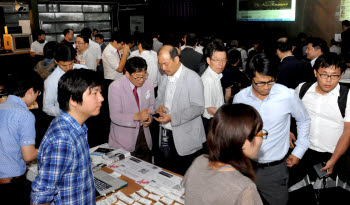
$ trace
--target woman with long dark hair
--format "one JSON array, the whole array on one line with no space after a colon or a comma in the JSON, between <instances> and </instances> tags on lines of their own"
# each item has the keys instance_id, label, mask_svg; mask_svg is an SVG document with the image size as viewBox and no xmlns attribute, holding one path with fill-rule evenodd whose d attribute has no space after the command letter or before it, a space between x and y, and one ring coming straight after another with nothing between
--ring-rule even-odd
<instances>
[{"instance_id":1,"label":"woman with long dark hair","mask_svg":"<svg viewBox=\"0 0 350 205\"><path fill-rule=\"evenodd\" d=\"M263 204L257 191L255 183L255 176L250 159L256 158L263 139L267 138L267 132L262 130L263 124L262 120L259 114L253 107L243 104L226 104L221 107L214 116L207 139L208 149L208 155L201 155L195 160L187 172L182 183L185 188L185 204L195 205L216 204L224 205L227 204Z\"/></svg>"}]
</instances>

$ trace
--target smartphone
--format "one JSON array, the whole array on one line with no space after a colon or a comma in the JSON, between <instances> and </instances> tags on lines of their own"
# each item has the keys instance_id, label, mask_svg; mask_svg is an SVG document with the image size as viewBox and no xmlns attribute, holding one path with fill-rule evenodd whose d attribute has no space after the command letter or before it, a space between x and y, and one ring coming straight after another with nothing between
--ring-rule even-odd
<instances>
[{"instance_id":1,"label":"smartphone","mask_svg":"<svg viewBox=\"0 0 350 205\"><path fill-rule=\"evenodd\" d=\"M327 171L321 171L319 170L325 166L323 163L318 163L320 164L317 164L313 166L319 178L322 178L326 176L327 175Z\"/></svg>"},{"instance_id":2,"label":"smartphone","mask_svg":"<svg viewBox=\"0 0 350 205\"><path fill-rule=\"evenodd\" d=\"M160 116L160 114L158 113L152 114L153 117L159 118Z\"/></svg>"}]
</instances>

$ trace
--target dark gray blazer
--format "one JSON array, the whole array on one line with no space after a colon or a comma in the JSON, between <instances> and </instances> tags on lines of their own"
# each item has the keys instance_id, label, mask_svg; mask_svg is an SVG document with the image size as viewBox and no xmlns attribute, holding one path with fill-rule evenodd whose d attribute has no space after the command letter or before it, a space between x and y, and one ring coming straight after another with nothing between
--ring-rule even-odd
<instances>
[{"instance_id":1,"label":"dark gray blazer","mask_svg":"<svg viewBox=\"0 0 350 205\"><path fill-rule=\"evenodd\" d=\"M185 47L181 52L181 56L180 60L183 65L192 70L198 73L198 66L202 59L203 55L199 53L192 48L188 47Z\"/></svg>"}]
</instances>

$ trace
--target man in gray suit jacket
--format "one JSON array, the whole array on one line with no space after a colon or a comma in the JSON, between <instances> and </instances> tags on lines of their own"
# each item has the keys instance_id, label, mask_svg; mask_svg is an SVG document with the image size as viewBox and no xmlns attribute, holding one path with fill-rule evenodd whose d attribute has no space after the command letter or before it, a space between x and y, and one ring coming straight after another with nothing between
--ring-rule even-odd
<instances>
[{"instance_id":1,"label":"man in gray suit jacket","mask_svg":"<svg viewBox=\"0 0 350 205\"><path fill-rule=\"evenodd\" d=\"M155 118L160 124L160 141L161 159L159 165L176 173L184 175L186 171L194 159L202 153L203 144L206 140L204 129L201 117L204 111L204 94L202 81L198 74L182 65L180 61L177 49L171 46L163 46L158 53L158 59L160 66L166 75L162 76L158 88L158 96L155 103L156 112L160 114L160 118Z\"/></svg>"}]
</instances>

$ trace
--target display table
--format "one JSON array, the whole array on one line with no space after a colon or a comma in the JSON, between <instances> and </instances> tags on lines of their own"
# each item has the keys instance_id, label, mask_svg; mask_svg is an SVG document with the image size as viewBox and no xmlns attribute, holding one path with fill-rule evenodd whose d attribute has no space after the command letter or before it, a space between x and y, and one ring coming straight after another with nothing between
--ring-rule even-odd
<instances>
[{"instance_id":1,"label":"display table","mask_svg":"<svg viewBox=\"0 0 350 205\"><path fill-rule=\"evenodd\" d=\"M124 195L133 202L129 204L139 205L137 204L144 204L151 205L149 204L162 205L166 204L173 205L179 205L184 204L184 188L181 186L182 176L149 163L132 156L130 156L130 153L124 150L116 150L112 152L123 153L127 158L117 161L110 161L114 158L107 158L104 154L100 155L96 150L100 147L105 148L109 148L107 144L104 144L90 149L92 164L92 170L95 171L101 169L115 177L117 174L123 180L127 182L128 186L110 193L106 196L101 196L96 199L98 205L111 205L109 204L121 205L128 204L128 202L129 201L116 196ZM32 163L26 176L28 180L33 181L37 174L37 165Z\"/></svg>"}]
</instances>

